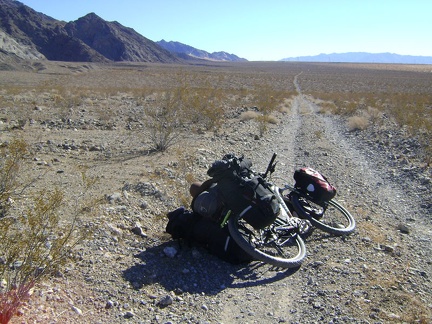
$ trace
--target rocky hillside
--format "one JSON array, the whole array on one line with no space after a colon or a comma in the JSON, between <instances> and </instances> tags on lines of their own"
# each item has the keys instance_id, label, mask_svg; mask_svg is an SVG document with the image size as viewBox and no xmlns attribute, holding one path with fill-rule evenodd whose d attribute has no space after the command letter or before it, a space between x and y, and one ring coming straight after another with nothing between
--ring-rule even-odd
<instances>
[{"instance_id":1,"label":"rocky hillside","mask_svg":"<svg viewBox=\"0 0 432 324\"><path fill-rule=\"evenodd\" d=\"M155 43L171 52L175 53L191 58L196 58L208 60L219 61L228 61L235 62L248 61L245 59L237 56L223 51L210 53L203 50L200 50L188 45L183 44L179 42L162 40Z\"/></svg>"},{"instance_id":2,"label":"rocky hillside","mask_svg":"<svg viewBox=\"0 0 432 324\"><path fill-rule=\"evenodd\" d=\"M117 22L108 22L93 13L91 13L75 21L66 24L65 29L69 35L82 41L87 45L110 60L115 61L148 62L162 62L166 63L180 61L173 54L162 48L152 41L144 37L131 28L127 28Z\"/></svg>"},{"instance_id":3,"label":"rocky hillside","mask_svg":"<svg viewBox=\"0 0 432 324\"><path fill-rule=\"evenodd\" d=\"M16 55L24 59L30 59L36 56L43 55L47 60L70 61L86 61L101 62L108 61L105 57L94 50L79 39L68 35L64 27L64 23L38 12L16 1L6 0L0 0L0 27L8 36L16 41L19 45L16 51L9 52L3 45L2 50ZM31 48L30 52L21 49L26 48Z\"/></svg>"},{"instance_id":4,"label":"rocky hillside","mask_svg":"<svg viewBox=\"0 0 432 324\"><path fill-rule=\"evenodd\" d=\"M93 13L87 15L75 21L66 23L40 13L17 1L7 0L0 0L0 32L6 34L6 38L0 43L0 50L4 53L17 56L23 59L45 58L49 60L60 61L106 62L113 61L156 62L169 63L180 62L179 58L133 30L125 27L117 22L107 22Z\"/></svg>"},{"instance_id":5,"label":"rocky hillside","mask_svg":"<svg viewBox=\"0 0 432 324\"><path fill-rule=\"evenodd\" d=\"M13 56L23 59L46 59L56 61L83 62L117 62L121 61L140 62L176 63L193 60L229 61L233 62L246 61L238 56L221 51L212 53L196 49L190 46L176 42L168 42L162 41L154 42L143 36L131 28L126 27L115 21L111 22L106 21L94 13L90 13L72 22L59 21L42 13L37 12L20 2L11 0L0 0L0 42L1 62L5 63L5 55Z\"/></svg>"}]
</instances>

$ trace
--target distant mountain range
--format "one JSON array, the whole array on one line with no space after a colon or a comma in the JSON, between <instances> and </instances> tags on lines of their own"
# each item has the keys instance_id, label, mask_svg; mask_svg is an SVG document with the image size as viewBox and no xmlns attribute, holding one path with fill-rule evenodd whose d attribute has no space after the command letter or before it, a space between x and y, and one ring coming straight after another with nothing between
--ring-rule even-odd
<instances>
[{"instance_id":1,"label":"distant mountain range","mask_svg":"<svg viewBox=\"0 0 432 324\"><path fill-rule=\"evenodd\" d=\"M236 62L247 61L246 59L235 56L237 55L227 53L222 51L218 52L209 53L203 50L200 50L188 45L173 41L169 41L161 40L156 43L170 52L175 53L182 55L186 55L190 57L215 61L231 61Z\"/></svg>"},{"instance_id":2,"label":"distant mountain range","mask_svg":"<svg viewBox=\"0 0 432 324\"><path fill-rule=\"evenodd\" d=\"M357 52L351 52L347 53L320 54L315 56L305 56L285 58L280 61L312 62L339 62L362 63L382 63L405 64L432 64L432 56L418 56L402 55L390 53L381 53L373 54L375 53Z\"/></svg>"},{"instance_id":3,"label":"distant mountain range","mask_svg":"<svg viewBox=\"0 0 432 324\"><path fill-rule=\"evenodd\" d=\"M18 1L10 0L0 0L0 64L1 69L9 68L7 62L15 62L25 59L29 59L80 62L120 62L124 61L135 62L184 63L203 61L219 61L242 62L248 60L223 51L210 53L175 41L168 41L163 40L155 42L143 36L131 28L126 27L115 21L111 22L106 21L94 13L90 13L72 22L66 22L58 20L36 11ZM432 57L402 55L387 53L376 54L360 53L326 54L286 58L280 61L339 62L432 64Z\"/></svg>"}]
</instances>

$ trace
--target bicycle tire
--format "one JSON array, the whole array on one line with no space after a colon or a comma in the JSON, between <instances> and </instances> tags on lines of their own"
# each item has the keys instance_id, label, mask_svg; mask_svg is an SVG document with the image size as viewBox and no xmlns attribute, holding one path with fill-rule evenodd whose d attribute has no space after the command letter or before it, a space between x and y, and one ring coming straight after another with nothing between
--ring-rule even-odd
<instances>
[{"instance_id":1,"label":"bicycle tire","mask_svg":"<svg viewBox=\"0 0 432 324\"><path fill-rule=\"evenodd\" d=\"M312 223L312 225L322 230L335 235L346 235L350 234L355 230L356 222L354 218L347 209L334 199L331 200L326 203L326 208L323 213L323 207L315 203L306 197L295 192L291 192L290 197L293 206L299 217L307 219ZM316 217L318 214L320 217Z\"/></svg>"},{"instance_id":2,"label":"bicycle tire","mask_svg":"<svg viewBox=\"0 0 432 324\"><path fill-rule=\"evenodd\" d=\"M233 215L228 221L228 228L232 237L239 246L255 260L261 261L277 267L286 268L296 268L301 265L306 256L306 246L299 234L288 234L292 237L287 238L284 245L276 246L274 241L270 242L263 242L262 234L273 229L278 225L273 224L261 230L258 230L249 225L238 215ZM281 223L282 227L285 224Z\"/></svg>"}]
</instances>

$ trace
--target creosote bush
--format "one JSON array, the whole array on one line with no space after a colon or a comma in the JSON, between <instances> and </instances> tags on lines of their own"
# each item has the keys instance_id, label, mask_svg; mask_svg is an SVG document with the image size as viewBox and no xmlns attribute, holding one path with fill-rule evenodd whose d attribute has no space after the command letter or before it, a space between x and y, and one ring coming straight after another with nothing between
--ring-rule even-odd
<instances>
[{"instance_id":1,"label":"creosote bush","mask_svg":"<svg viewBox=\"0 0 432 324\"><path fill-rule=\"evenodd\" d=\"M271 116L272 113L277 110L277 107L283 104L285 99L283 92L273 90L271 86L267 85L256 85L255 89L254 102L258 108L261 115L257 116L256 120L258 124L258 129L260 136L263 136L265 132L267 132L269 123L275 124L277 121L274 116Z\"/></svg>"},{"instance_id":2,"label":"creosote bush","mask_svg":"<svg viewBox=\"0 0 432 324\"><path fill-rule=\"evenodd\" d=\"M79 226L80 222L79 216L89 210L78 204L74 206L74 213L69 221L61 220L60 211L66 202L62 191L55 188L50 191L46 189L34 192L30 191L30 184L36 183L35 179L23 179L20 175L28 152L26 143L21 140L14 140L0 148L0 206L1 210L0 223L0 324L9 323L10 318L15 315L20 306L30 295L32 287L38 282L50 275L59 271L61 266L68 260L73 247L85 237L87 232Z\"/></svg>"},{"instance_id":3,"label":"creosote bush","mask_svg":"<svg viewBox=\"0 0 432 324\"><path fill-rule=\"evenodd\" d=\"M222 92L210 86L207 82L203 82L203 86L199 87L192 87L186 82L190 77L187 75L178 74L177 87L166 89L163 91L156 92L154 101L147 105L144 110L145 124L150 133L150 139L153 145L153 149L157 151L164 151L176 143L181 132L187 130L192 131L202 128L206 130L217 130L220 126L224 116Z\"/></svg>"},{"instance_id":4,"label":"creosote bush","mask_svg":"<svg viewBox=\"0 0 432 324\"><path fill-rule=\"evenodd\" d=\"M146 126L150 133L150 139L156 151L164 151L174 144L178 138L183 122L181 111L178 106L181 94L179 89L176 91L168 91L159 95L156 100L156 105L147 107L145 111L146 119Z\"/></svg>"}]
</instances>

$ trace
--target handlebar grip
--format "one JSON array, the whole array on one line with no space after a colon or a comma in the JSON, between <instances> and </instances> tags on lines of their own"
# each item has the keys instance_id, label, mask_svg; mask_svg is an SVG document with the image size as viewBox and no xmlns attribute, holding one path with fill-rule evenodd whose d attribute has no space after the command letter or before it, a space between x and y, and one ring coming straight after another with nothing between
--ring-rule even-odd
<instances>
[{"instance_id":1,"label":"handlebar grip","mask_svg":"<svg viewBox=\"0 0 432 324\"><path fill-rule=\"evenodd\" d=\"M271 166L276 158L277 157L277 153L273 153L273 155L270 161L269 166Z\"/></svg>"},{"instance_id":2,"label":"handlebar grip","mask_svg":"<svg viewBox=\"0 0 432 324\"><path fill-rule=\"evenodd\" d=\"M263 178L266 178L268 173L271 172L271 173L274 172L274 164L273 164L277 156L277 153L273 153L272 157L269 163L266 171L263 176Z\"/></svg>"}]
</instances>

